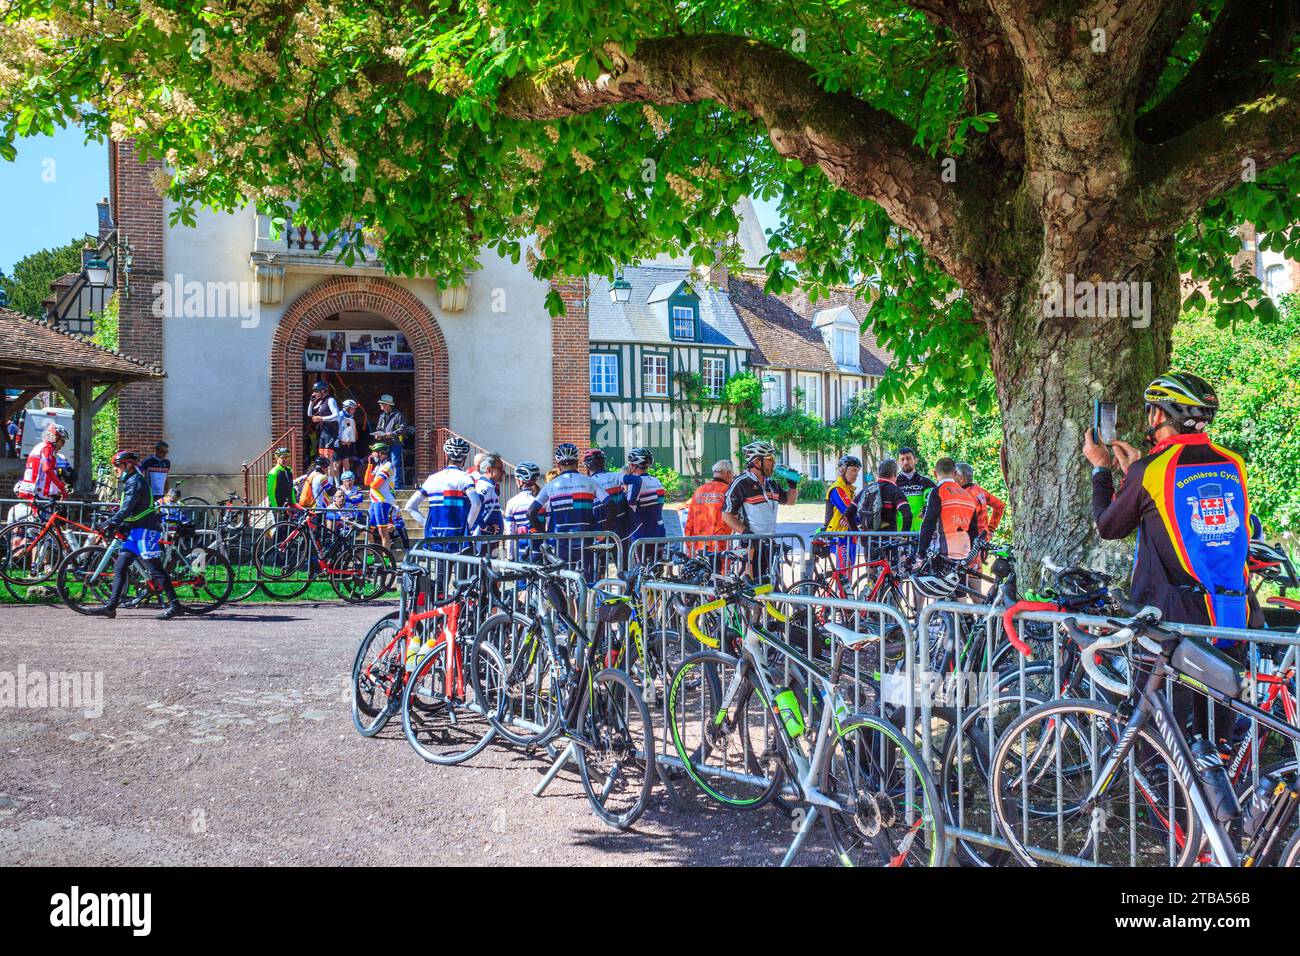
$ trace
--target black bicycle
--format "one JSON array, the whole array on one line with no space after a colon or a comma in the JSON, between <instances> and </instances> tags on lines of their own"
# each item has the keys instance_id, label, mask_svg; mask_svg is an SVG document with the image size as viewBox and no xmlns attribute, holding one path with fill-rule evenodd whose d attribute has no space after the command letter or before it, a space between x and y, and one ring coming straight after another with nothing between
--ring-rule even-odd
<instances>
[{"instance_id":1,"label":"black bicycle","mask_svg":"<svg viewBox=\"0 0 1300 956\"><path fill-rule=\"evenodd\" d=\"M1129 619L1108 621L1106 634L1086 633L1072 617L1061 622L1081 652L1079 659L1095 686L1122 695L1119 706L1098 700L1058 699L1033 707L1007 726L993 756L990 785L998 827L1018 862L1028 866L1082 859L1105 864L1189 866L1202 861L1229 866L1300 865L1300 830L1284 845L1300 794L1294 782L1281 781L1246 814L1242 813L1221 758L1211 744L1198 738L1190 744L1163 693L1167 679L1183 683L1235 715L1246 716L1291 741L1300 741L1300 728L1241 700L1244 689L1239 664L1201 639L1184 636L1159 626L1159 611L1125 606ZM1128 647L1136 641L1142 649L1119 668L1104 669L1102 657ZM1146 674L1139 690L1132 676Z\"/></svg>"},{"instance_id":2,"label":"black bicycle","mask_svg":"<svg viewBox=\"0 0 1300 956\"><path fill-rule=\"evenodd\" d=\"M475 699L485 707L492 726L502 738L528 749L572 742L585 793L596 815L619 830L632 826L648 805L655 771L654 728L641 688L622 668L602 666L610 647L610 625L627 623L633 610L630 601L601 604L595 633L589 635L570 610L570 600L562 583L573 574L548 546L539 549L539 566L499 574L488 561L484 566L493 583L524 581L545 599L528 601L527 612L499 612L486 619L475 637L467 668Z\"/></svg>"}]
</instances>

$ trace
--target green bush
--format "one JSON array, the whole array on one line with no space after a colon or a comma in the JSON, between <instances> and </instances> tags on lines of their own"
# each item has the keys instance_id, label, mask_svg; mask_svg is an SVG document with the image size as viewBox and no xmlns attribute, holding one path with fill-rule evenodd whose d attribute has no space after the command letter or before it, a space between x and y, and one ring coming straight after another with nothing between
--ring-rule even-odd
<instances>
[{"instance_id":1,"label":"green bush","mask_svg":"<svg viewBox=\"0 0 1300 956\"><path fill-rule=\"evenodd\" d=\"M818 479L805 479L798 484L799 499L800 503L815 502L825 502L830 487L826 481Z\"/></svg>"},{"instance_id":2,"label":"green bush","mask_svg":"<svg viewBox=\"0 0 1300 956\"><path fill-rule=\"evenodd\" d=\"M670 466L654 465L649 469L649 473L658 479L665 489L666 497L674 497L682 490L684 483L682 476Z\"/></svg>"}]
</instances>

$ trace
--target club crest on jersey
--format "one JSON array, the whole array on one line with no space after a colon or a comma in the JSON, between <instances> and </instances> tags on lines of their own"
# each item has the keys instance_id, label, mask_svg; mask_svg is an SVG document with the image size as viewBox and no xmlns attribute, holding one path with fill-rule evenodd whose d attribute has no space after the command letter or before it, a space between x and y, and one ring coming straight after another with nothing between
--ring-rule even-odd
<instances>
[{"instance_id":1,"label":"club crest on jersey","mask_svg":"<svg viewBox=\"0 0 1300 956\"><path fill-rule=\"evenodd\" d=\"M1192 510L1190 521L1193 532L1204 538L1218 538L1232 535L1240 526L1240 518L1233 506L1235 496L1233 492L1224 493L1221 484L1205 484L1196 488L1195 494L1185 499Z\"/></svg>"}]
</instances>

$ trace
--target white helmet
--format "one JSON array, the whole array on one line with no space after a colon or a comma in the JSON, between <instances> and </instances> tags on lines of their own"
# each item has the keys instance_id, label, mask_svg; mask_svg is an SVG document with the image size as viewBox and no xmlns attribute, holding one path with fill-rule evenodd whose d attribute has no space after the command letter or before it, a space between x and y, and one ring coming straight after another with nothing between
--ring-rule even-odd
<instances>
[{"instance_id":1,"label":"white helmet","mask_svg":"<svg viewBox=\"0 0 1300 956\"><path fill-rule=\"evenodd\" d=\"M771 442L764 440L756 440L744 446L742 450L742 453L747 466L757 459L764 457L771 457L775 458L777 453L775 446Z\"/></svg>"},{"instance_id":2,"label":"white helmet","mask_svg":"<svg viewBox=\"0 0 1300 956\"><path fill-rule=\"evenodd\" d=\"M930 566L920 573L913 575L911 579L919 593L933 600L942 600L951 596L956 590L960 583L955 567L931 560Z\"/></svg>"},{"instance_id":3,"label":"white helmet","mask_svg":"<svg viewBox=\"0 0 1300 956\"><path fill-rule=\"evenodd\" d=\"M46 426L44 433L44 439L52 441L57 438L68 440L70 435L67 429L56 423L52 422Z\"/></svg>"},{"instance_id":4,"label":"white helmet","mask_svg":"<svg viewBox=\"0 0 1300 956\"><path fill-rule=\"evenodd\" d=\"M451 436L443 443L443 451L449 460L456 463L463 463L467 458L470 452L470 446L467 440L459 436Z\"/></svg>"}]
</instances>

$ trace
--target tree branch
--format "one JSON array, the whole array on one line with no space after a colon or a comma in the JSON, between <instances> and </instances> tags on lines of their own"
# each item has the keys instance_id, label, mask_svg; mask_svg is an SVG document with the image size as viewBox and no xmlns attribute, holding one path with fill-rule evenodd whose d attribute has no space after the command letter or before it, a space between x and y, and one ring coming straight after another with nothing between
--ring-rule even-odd
<instances>
[{"instance_id":1,"label":"tree branch","mask_svg":"<svg viewBox=\"0 0 1300 956\"><path fill-rule=\"evenodd\" d=\"M736 35L687 35L639 41L632 56L613 44L605 48L613 67L593 82L578 76L573 60L511 81L500 93L497 104L504 115L525 120L546 120L587 113L623 103L683 104L710 100L750 115L763 124L779 153L823 170L833 184L880 205L895 223L911 232L951 275L978 295L978 254L969 254L963 246L976 232L971 223L988 221L979 210L987 200L980 171L966 163L957 182L943 182L941 162L913 145L914 132L897 118L850 95L828 93L820 87L810 66L783 50Z\"/></svg>"},{"instance_id":2,"label":"tree branch","mask_svg":"<svg viewBox=\"0 0 1300 956\"><path fill-rule=\"evenodd\" d=\"M1208 201L1240 184L1247 169L1262 171L1300 153L1300 137L1295 132L1300 123L1300 76L1293 77L1251 102L1212 117L1160 146L1138 148L1139 173L1137 198L1133 204L1135 225L1159 235L1169 235Z\"/></svg>"},{"instance_id":3,"label":"tree branch","mask_svg":"<svg viewBox=\"0 0 1300 956\"><path fill-rule=\"evenodd\" d=\"M1146 143L1162 143L1189 129L1207 115L1219 114L1260 97L1273 79L1272 62L1282 58L1293 49L1292 40L1300 29L1300 4L1292 0L1229 0L1216 21L1201 53L1181 82L1156 106L1138 118L1136 129L1139 138Z\"/></svg>"}]
</instances>

